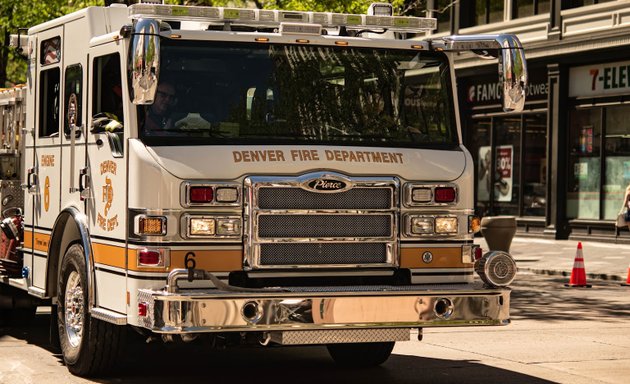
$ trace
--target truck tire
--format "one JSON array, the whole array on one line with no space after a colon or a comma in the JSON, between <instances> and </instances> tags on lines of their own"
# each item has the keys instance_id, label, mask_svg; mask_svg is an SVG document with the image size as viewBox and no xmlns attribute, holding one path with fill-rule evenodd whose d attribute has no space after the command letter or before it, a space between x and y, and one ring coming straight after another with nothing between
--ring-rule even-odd
<instances>
[{"instance_id":1,"label":"truck tire","mask_svg":"<svg viewBox=\"0 0 630 384\"><path fill-rule=\"evenodd\" d=\"M27 326L32 324L36 314L37 305L31 302L31 297L25 292L12 287L0 284L0 303L5 306L0 307L0 325L9 326Z\"/></svg>"},{"instance_id":2,"label":"truck tire","mask_svg":"<svg viewBox=\"0 0 630 384\"><path fill-rule=\"evenodd\" d=\"M327 345L328 352L336 364L347 367L370 367L379 365L385 362L390 356L396 342L375 342L373 343L332 344Z\"/></svg>"},{"instance_id":3,"label":"truck tire","mask_svg":"<svg viewBox=\"0 0 630 384\"><path fill-rule=\"evenodd\" d=\"M111 324L91 317L89 313L87 269L82 245L74 244L67 251L62 260L59 277L57 315L59 335L59 342L64 361L67 367L72 374L85 377L98 375L109 371L121 357L125 339L126 331L124 327Z\"/></svg>"}]
</instances>

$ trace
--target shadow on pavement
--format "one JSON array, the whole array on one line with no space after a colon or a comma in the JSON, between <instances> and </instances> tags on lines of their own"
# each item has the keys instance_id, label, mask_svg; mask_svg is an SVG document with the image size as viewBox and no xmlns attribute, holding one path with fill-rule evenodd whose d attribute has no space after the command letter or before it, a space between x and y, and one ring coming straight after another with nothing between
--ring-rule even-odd
<instances>
[{"instance_id":1,"label":"shadow on pavement","mask_svg":"<svg viewBox=\"0 0 630 384\"><path fill-rule=\"evenodd\" d=\"M102 383L144 383L149 381L153 383L197 383L200 377L206 377L217 383L238 382L286 382L309 383L455 383L505 382L514 383L549 383L537 378L510 371L484 365L474 361L433 359L424 357L401 355L392 355L386 363L379 367L359 369L340 368L333 363L324 347L248 348L221 350L208 350L196 346L166 345L156 345L148 350L139 350L130 357L120 373L110 380L98 380ZM152 363L154 359L169 363L157 366ZM148 376L145 367L153 366L152 372Z\"/></svg>"},{"instance_id":2,"label":"shadow on pavement","mask_svg":"<svg viewBox=\"0 0 630 384\"><path fill-rule=\"evenodd\" d=\"M180 344L145 343L138 335L130 334L130 339L121 366L107 378L96 378L91 381L104 384L115 383L183 383L215 382L220 383L262 382L325 383L453 383L505 382L512 383L550 383L538 378L511 371L484 365L476 361L435 359L427 357L393 355L383 366L365 369L354 369L340 368L333 363L324 347L304 347L266 348L244 347L221 350L211 349L202 343ZM60 355L55 355L49 341L48 315L38 315L34 324L26 327L0 327L0 335L5 334L49 351L57 360L60 366L63 364Z\"/></svg>"},{"instance_id":3,"label":"shadow on pavement","mask_svg":"<svg viewBox=\"0 0 630 384\"><path fill-rule=\"evenodd\" d=\"M620 287L618 283L608 282L593 282L593 288L567 288L563 285L568 282L568 278L558 278L547 277L544 281L537 277L531 285L526 283L527 276L518 275L519 280L512 291L511 300L511 316L513 320L524 319L548 322L573 320L607 322L611 323L630 318L630 299L623 299L628 296L628 290ZM610 291L619 290L618 300L611 296ZM558 294L558 290L562 290L562 294ZM605 295L602 290L609 291Z\"/></svg>"}]
</instances>

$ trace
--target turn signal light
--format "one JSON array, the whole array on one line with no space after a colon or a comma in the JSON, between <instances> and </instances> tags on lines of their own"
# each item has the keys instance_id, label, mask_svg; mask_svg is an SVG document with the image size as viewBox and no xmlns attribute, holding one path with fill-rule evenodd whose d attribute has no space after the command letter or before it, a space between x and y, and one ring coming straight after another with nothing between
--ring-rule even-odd
<instances>
[{"instance_id":1,"label":"turn signal light","mask_svg":"<svg viewBox=\"0 0 630 384\"><path fill-rule=\"evenodd\" d=\"M432 194L432 192L430 188L413 188L411 197L413 202L420 203L427 203L431 202Z\"/></svg>"},{"instance_id":2,"label":"turn signal light","mask_svg":"<svg viewBox=\"0 0 630 384\"><path fill-rule=\"evenodd\" d=\"M214 196L214 192L212 187L206 186L191 186L189 192L189 199L191 203L208 203L213 201Z\"/></svg>"},{"instance_id":3,"label":"turn signal light","mask_svg":"<svg viewBox=\"0 0 630 384\"><path fill-rule=\"evenodd\" d=\"M159 251L143 249L138 252L138 266L162 266L163 264L161 254Z\"/></svg>"},{"instance_id":4,"label":"turn signal light","mask_svg":"<svg viewBox=\"0 0 630 384\"><path fill-rule=\"evenodd\" d=\"M166 217L146 217L139 217L138 222L138 230L137 234L146 236L149 235L166 235Z\"/></svg>"},{"instance_id":5,"label":"turn signal light","mask_svg":"<svg viewBox=\"0 0 630 384\"><path fill-rule=\"evenodd\" d=\"M142 317L146 317L148 312L148 304L145 302L142 302L138 303L138 316Z\"/></svg>"},{"instance_id":6,"label":"turn signal light","mask_svg":"<svg viewBox=\"0 0 630 384\"><path fill-rule=\"evenodd\" d=\"M481 247L477 246L476 245L473 249L473 256L475 261L476 261L482 258L483 254L483 251Z\"/></svg>"},{"instance_id":7,"label":"turn signal light","mask_svg":"<svg viewBox=\"0 0 630 384\"><path fill-rule=\"evenodd\" d=\"M238 189L231 187L218 187L216 190L216 201L222 203L232 203L237 202L238 198Z\"/></svg>"},{"instance_id":8,"label":"turn signal light","mask_svg":"<svg viewBox=\"0 0 630 384\"><path fill-rule=\"evenodd\" d=\"M451 187L436 187L434 192L435 196L434 198L436 203L450 203L455 201L456 197L456 195L455 188Z\"/></svg>"},{"instance_id":9,"label":"turn signal light","mask_svg":"<svg viewBox=\"0 0 630 384\"><path fill-rule=\"evenodd\" d=\"M480 231L481 227L481 220L478 216L474 216L470 215L468 221L469 219L469 233L476 233Z\"/></svg>"}]
</instances>

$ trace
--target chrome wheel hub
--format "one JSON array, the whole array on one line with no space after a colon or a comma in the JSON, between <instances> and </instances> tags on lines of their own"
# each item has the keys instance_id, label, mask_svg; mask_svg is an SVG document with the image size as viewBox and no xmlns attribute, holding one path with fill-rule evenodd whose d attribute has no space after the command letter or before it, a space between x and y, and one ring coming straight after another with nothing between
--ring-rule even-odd
<instances>
[{"instance_id":1,"label":"chrome wheel hub","mask_svg":"<svg viewBox=\"0 0 630 384\"><path fill-rule=\"evenodd\" d=\"M69 342L73 347L77 347L81 342L84 320L84 298L79 273L74 271L69 275L65 290L65 304L64 308L65 316L65 328L67 337Z\"/></svg>"}]
</instances>

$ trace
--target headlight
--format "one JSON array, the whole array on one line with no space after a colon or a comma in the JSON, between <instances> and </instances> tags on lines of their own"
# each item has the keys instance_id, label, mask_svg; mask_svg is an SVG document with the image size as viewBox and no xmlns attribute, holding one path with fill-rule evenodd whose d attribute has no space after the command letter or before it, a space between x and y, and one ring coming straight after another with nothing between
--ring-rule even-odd
<instances>
[{"instance_id":1,"label":"headlight","mask_svg":"<svg viewBox=\"0 0 630 384\"><path fill-rule=\"evenodd\" d=\"M231 236L240 234L240 219L228 218L218 218L217 221L217 235L224 235Z\"/></svg>"},{"instance_id":2,"label":"headlight","mask_svg":"<svg viewBox=\"0 0 630 384\"><path fill-rule=\"evenodd\" d=\"M208 238L235 238L240 237L242 226L242 218L237 216L193 215L184 215L182 219L182 237L195 238L199 237Z\"/></svg>"},{"instance_id":3,"label":"headlight","mask_svg":"<svg viewBox=\"0 0 630 384\"><path fill-rule=\"evenodd\" d=\"M456 233L458 232L458 222L457 217L435 217L435 232L439 234Z\"/></svg>"},{"instance_id":4,"label":"headlight","mask_svg":"<svg viewBox=\"0 0 630 384\"><path fill-rule=\"evenodd\" d=\"M216 221L212 218L191 218L189 224L189 233L191 236L210 235L214 235L216 231Z\"/></svg>"},{"instance_id":5,"label":"headlight","mask_svg":"<svg viewBox=\"0 0 630 384\"><path fill-rule=\"evenodd\" d=\"M413 237L446 236L451 236L459 233L459 217L454 215L450 216L443 216L431 214L406 214L404 217L404 232L406 236Z\"/></svg>"},{"instance_id":6,"label":"headlight","mask_svg":"<svg viewBox=\"0 0 630 384\"><path fill-rule=\"evenodd\" d=\"M434 219L431 217L412 217L410 221L410 230L412 234L434 234Z\"/></svg>"}]
</instances>

